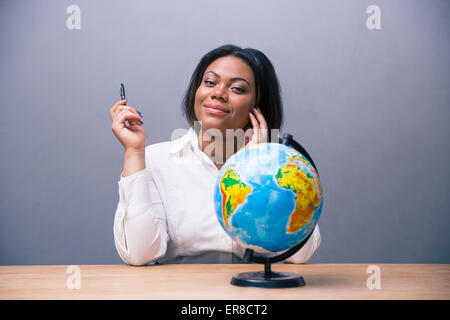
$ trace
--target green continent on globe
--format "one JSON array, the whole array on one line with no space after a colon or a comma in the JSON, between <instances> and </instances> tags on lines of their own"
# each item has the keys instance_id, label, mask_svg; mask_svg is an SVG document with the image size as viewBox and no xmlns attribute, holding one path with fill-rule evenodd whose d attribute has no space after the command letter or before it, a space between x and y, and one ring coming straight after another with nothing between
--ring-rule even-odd
<instances>
[{"instance_id":1,"label":"green continent on globe","mask_svg":"<svg viewBox=\"0 0 450 320\"><path fill-rule=\"evenodd\" d=\"M247 196L251 191L250 187L241 181L239 176L235 170L231 168L228 168L220 180L220 190L222 197L222 211L223 219L228 229L229 229L229 219L236 209L238 205L244 202Z\"/></svg>"},{"instance_id":2,"label":"green continent on globe","mask_svg":"<svg viewBox=\"0 0 450 320\"><path fill-rule=\"evenodd\" d=\"M291 213L287 233L293 233L299 231L304 225L310 221L314 212L320 204L320 196L317 192L315 187L314 176L313 176L302 171L300 167L296 164L288 163L280 168L277 173L276 178L279 185L283 188L292 190L296 196L295 200L296 204L294 211Z\"/></svg>"}]
</instances>

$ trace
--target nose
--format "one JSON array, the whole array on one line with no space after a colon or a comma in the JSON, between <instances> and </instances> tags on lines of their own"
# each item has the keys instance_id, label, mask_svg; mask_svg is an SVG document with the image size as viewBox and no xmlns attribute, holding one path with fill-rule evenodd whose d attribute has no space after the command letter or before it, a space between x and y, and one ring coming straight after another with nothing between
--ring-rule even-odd
<instances>
[{"instance_id":1,"label":"nose","mask_svg":"<svg viewBox=\"0 0 450 320\"><path fill-rule=\"evenodd\" d=\"M226 91L223 86L218 85L212 93L211 96L211 98L215 98L221 100L221 101L225 101L227 100L227 96Z\"/></svg>"}]
</instances>

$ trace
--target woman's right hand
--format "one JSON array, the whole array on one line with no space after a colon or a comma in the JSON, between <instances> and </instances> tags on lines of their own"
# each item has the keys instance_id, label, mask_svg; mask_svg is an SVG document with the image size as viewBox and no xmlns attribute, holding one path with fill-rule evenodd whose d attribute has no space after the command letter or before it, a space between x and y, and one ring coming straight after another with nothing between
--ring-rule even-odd
<instances>
[{"instance_id":1,"label":"woman's right hand","mask_svg":"<svg viewBox=\"0 0 450 320\"><path fill-rule=\"evenodd\" d=\"M112 122L112 130L114 134L121 143L126 151L144 151L145 147L146 135L144 130L140 121L142 117L135 108L125 105L128 100L126 99L117 102L110 110L110 114ZM127 119L130 125L126 126L125 122Z\"/></svg>"}]
</instances>

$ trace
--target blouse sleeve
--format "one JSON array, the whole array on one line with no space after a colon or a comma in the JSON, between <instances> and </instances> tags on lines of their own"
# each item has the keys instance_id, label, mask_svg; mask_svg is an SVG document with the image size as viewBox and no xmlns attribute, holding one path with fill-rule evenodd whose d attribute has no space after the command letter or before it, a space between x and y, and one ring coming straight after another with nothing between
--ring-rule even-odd
<instances>
[{"instance_id":1,"label":"blouse sleeve","mask_svg":"<svg viewBox=\"0 0 450 320\"><path fill-rule=\"evenodd\" d=\"M119 187L119 202L115 214L113 230L114 236L114 243L119 255L125 263L132 265L144 265L155 261L165 255L169 238L167 228L165 213L161 198L151 173L147 168L127 177L121 177L118 183Z\"/></svg>"},{"instance_id":2,"label":"blouse sleeve","mask_svg":"<svg viewBox=\"0 0 450 320\"><path fill-rule=\"evenodd\" d=\"M316 226L311 236L302 248L298 251L292 256L285 260L285 262L290 263L306 263L312 256L319 246L321 241L320 233L318 224Z\"/></svg>"}]
</instances>

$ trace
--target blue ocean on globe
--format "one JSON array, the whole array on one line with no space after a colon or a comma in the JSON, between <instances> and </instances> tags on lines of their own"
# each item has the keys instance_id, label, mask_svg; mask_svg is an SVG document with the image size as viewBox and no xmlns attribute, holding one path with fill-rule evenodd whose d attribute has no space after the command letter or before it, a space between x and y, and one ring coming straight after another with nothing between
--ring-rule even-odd
<instances>
[{"instance_id":1,"label":"blue ocean on globe","mask_svg":"<svg viewBox=\"0 0 450 320\"><path fill-rule=\"evenodd\" d=\"M322 190L317 172L308 160L294 148L276 143L261 143L241 150L228 159L219 172L214 192L214 204L218 220L228 235L245 248L250 248L259 253L278 253L294 246L300 242L312 232L321 214L323 202Z\"/></svg>"}]
</instances>

